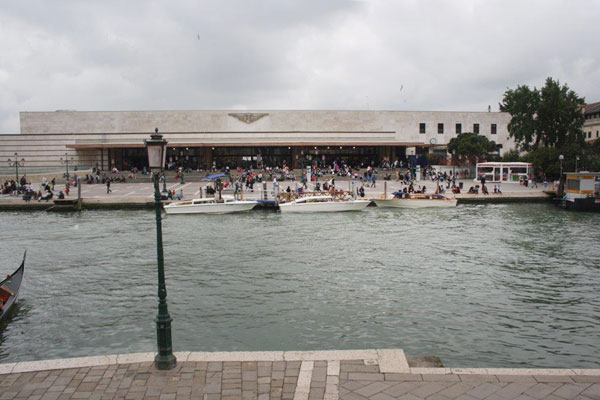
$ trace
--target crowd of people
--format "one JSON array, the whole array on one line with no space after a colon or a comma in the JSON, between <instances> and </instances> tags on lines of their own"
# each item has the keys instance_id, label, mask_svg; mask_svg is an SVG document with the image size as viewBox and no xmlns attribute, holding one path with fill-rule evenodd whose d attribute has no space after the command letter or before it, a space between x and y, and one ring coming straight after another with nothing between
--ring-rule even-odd
<instances>
[{"instance_id":1,"label":"crowd of people","mask_svg":"<svg viewBox=\"0 0 600 400\"><path fill-rule=\"evenodd\" d=\"M41 201L48 201L55 196L54 191L56 183L56 179L54 177L50 182L44 177L36 190L33 185L28 179L26 175L24 175L19 179L18 183L14 180L6 180L2 186L1 193L4 194L9 194L15 196L21 195L23 200L28 201L34 200ZM65 190L58 193L57 198L63 198L70 193L70 182L67 181L65 185Z\"/></svg>"}]
</instances>

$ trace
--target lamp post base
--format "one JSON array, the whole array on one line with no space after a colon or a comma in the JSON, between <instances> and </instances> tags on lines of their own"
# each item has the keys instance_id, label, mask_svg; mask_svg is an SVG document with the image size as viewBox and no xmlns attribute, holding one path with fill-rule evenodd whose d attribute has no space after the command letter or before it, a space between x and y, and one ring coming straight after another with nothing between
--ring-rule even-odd
<instances>
[{"instance_id":1,"label":"lamp post base","mask_svg":"<svg viewBox=\"0 0 600 400\"><path fill-rule=\"evenodd\" d=\"M177 363L176 357L172 354L164 356L157 354L155 357L154 364L157 370L167 370L171 369L175 367Z\"/></svg>"}]
</instances>

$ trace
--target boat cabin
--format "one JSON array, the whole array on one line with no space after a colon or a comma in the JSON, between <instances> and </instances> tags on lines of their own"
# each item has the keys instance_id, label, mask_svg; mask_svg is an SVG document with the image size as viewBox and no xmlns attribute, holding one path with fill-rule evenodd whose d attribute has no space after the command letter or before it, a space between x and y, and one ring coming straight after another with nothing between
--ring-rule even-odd
<instances>
[{"instance_id":1,"label":"boat cabin","mask_svg":"<svg viewBox=\"0 0 600 400\"><path fill-rule=\"evenodd\" d=\"M315 203L326 202L330 202L334 199L330 196L308 196L310 197L306 197L300 198L294 201L296 204Z\"/></svg>"},{"instance_id":2,"label":"boat cabin","mask_svg":"<svg viewBox=\"0 0 600 400\"><path fill-rule=\"evenodd\" d=\"M482 177L485 177L486 181L491 182L518 182L523 179L528 179L532 177L533 168L531 163L515 162L485 162L485 163L476 163L476 176L475 181L480 181Z\"/></svg>"},{"instance_id":3,"label":"boat cabin","mask_svg":"<svg viewBox=\"0 0 600 400\"><path fill-rule=\"evenodd\" d=\"M187 201L179 202L174 202L170 204L178 207L181 206L187 206L198 205L209 204L220 203L235 202L235 197L227 195L222 195L222 201L220 201L215 197L209 197L199 198Z\"/></svg>"},{"instance_id":4,"label":"boat cabin","mask_svg":"<svg viewBox=\"0 0 600 400\"><path fill-rule=\"evenodd\" d=\"M585 171L581 172L569 172L565 173L565 178L564 195L562 199L563 208L581 210L592 210L596 211L600 210L600 172L590 172Z\"/></svg>"},{"instance_id":5,"label":"boat cabin","mask_svg":"<svg viewBox=\"0 0 600 400\"><path fill-rule=\"evenodd\" d=\"M566 198L570 200L578 198L594 197L599 199L600 183L600 172L570 172L566 173L565 194Z\"/></svg>"}]
</instances>

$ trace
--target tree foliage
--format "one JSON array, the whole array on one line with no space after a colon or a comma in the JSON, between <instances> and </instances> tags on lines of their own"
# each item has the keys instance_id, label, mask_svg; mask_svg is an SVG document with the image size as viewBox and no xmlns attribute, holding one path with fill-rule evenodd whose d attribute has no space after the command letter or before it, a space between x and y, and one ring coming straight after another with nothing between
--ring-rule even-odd
<instances>
[{"instance_id":1,"label":"tree foliage","mask_svg":"<svg viewBox=\"0 0 600 400\"><path fill-rule=\"evenodd\" d=\"M517 144L520 150L531 152L541 147L551 147L560 148L572 144L583 145L584 135L582 128L584 121L582 110L584 99L580 97L565 84L561 86L559 82L548 77L544 86L539 90L535 88L531 89L526 85L518 86L515 90L510 89L505 92L503 101L500 105L501 111L507 112L512 116L508 126L509 135Z\"/></svg>"},{"instance_id":2,"label":"tree foliage","mask_svg":"<svg viewBox=\"0 0 600 400\"><path fill-rule=\"evenodd\" d=\"M490 140L484 136L469 132L464 132L449 141L447 148L450 153L454 153L455 152L459 159L474 159L475 162L484 161L488 158L490 153L496 152L498 148L495 142Z\"/></svg>"},{"instance_id":3,"label":"tree foliage","mask_svg":"<svg viewBox=\"0 0 600 400\"><path fill-rule=\"evenodd\" d=\"M502 162L517 162L521 160L520 156L520 152L516 149L511 149L503 154L502 158Z\"/></svg>"}]
</instances>

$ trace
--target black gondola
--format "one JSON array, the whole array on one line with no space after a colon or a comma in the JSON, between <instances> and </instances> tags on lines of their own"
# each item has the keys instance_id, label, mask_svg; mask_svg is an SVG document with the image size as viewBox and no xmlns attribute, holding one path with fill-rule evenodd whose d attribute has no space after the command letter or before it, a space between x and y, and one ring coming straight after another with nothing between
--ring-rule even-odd
<instances>
[{"instance_id":1,"label":"black gondola","mask_svg":"<svg viewBox=\"0 0 600 400\"><path fill-rule=\"evenodd\" d=\"M8 275L6 279L0 282L0 321L2 321L8 314L11 309L14 305L17 299L23 276L25 263L26 254L25 252L22 263L18 269L11 275Z\"/></svg>"}]
</instances>

